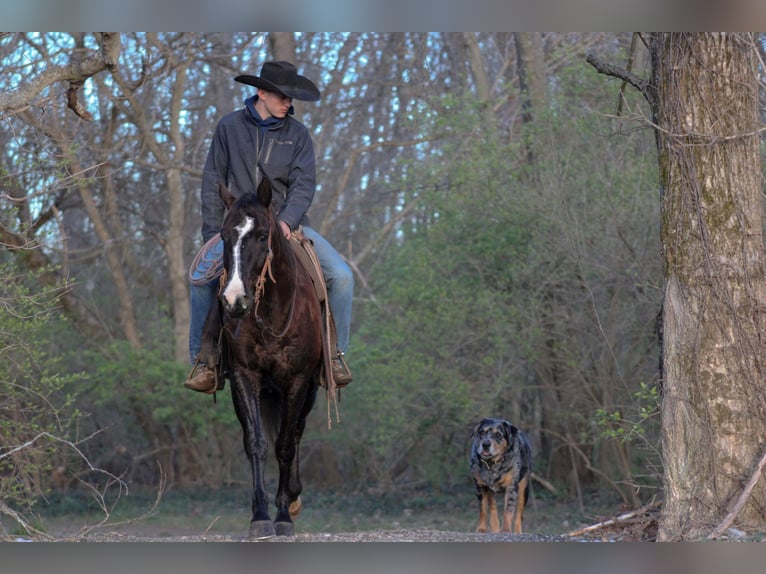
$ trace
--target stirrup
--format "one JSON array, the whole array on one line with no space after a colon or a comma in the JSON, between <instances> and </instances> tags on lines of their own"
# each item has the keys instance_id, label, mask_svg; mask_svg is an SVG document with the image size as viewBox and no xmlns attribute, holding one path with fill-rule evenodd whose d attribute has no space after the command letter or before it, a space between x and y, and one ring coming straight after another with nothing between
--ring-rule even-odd
<instances>
[{"instance_id":1,"label":"stirrup","mask_svg":"<svg viewBox=\"0 0 766 574\"><path fill-rule=\"evenodd\" d=\"M337 350L337 355L332 360L333 379L335 379L336 387L341 388L346 386L352 382L353 378L350 370L345 360L343 352Z\"/></svg>"},{"instance_id":2,"label":"stirrup","mask_svg":"<svg viewBox=\"0 0 766 574\"><path fill-rule=\"evenodd\" d=\"M217 391L223 389L225 380L219 380L218 374L215 369L210 367L211 366L198 360L192 368L184 384L185 387L191 390L208 394L213 394ZM204 376L205 378L198 382L194 383L191 382L197 377L201 378ZM208 381L209 376L213 379ZM206 384L202 385L203 381ZM199 372L196 371L200 368Z\"/></svg>"}]
</instances>

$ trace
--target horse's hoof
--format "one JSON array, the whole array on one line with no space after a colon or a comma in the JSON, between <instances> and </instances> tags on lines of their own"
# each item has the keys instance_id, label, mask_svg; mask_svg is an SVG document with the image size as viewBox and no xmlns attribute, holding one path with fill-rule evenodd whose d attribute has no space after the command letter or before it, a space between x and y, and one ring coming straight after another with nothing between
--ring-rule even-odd
<instances>
[{"instance_id":1,"label":"horse's hoof","mask_svg":"<svg viewBox=\"0 0 766 574\"><path fill-rule=\"evenodd\" d=\"M274 524L268 520L260 520L251 522L249 534L250 541L267 539L275 536L275 531Z\"/></svg>"},{"instance_id":2,"label":"horse's hoof","mask_svg":"<svg viewBox=\"0 0 766 574\"><path fill-rule=\"evenodd\" d=\"M277 536L281 536L290 537L294 536L294 527L293 523L289 522L274 522L274 528Z\"/></svg>"},{"instance_id":3,"label":"horse's hoof","mask_svg":"<svg viewBox=\"0 0 766 574\"><path fill-rule=\"evenodd\" d=\"M294 521L298 517L302 509L302 502L300 496L290 504L288 510L290 516Z\"/></svg>"}]
</instances>

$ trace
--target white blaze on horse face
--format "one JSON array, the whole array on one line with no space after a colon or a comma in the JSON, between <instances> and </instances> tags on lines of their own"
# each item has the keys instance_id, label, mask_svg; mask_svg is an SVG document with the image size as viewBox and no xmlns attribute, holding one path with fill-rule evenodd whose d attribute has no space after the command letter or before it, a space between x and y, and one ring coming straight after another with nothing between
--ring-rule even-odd
<instances>
[{"instance_id":1,"label":"white blaze on horse face","mask_svg":"<svg viewBox=\"0 0 766 574\"><path fill-rule=\"evenodd\" d=\"M227 285L222 295L229 306L234 306L238 298L244 297L245 293L244 282L242 276L241 253L241 248L244 237L254 228L254 220L250 217L246 217L242 223L234 228L238 231L238 236L232 251L233 268Z\"/></svg>"}]
</instances>

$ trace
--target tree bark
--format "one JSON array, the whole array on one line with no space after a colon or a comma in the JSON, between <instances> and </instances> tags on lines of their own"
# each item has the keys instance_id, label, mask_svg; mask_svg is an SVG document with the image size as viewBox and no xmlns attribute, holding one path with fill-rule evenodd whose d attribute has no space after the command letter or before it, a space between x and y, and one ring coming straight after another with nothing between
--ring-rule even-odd
<instances>
[{"instance_id":1,"label":"tree bark","mask_svg":"<svg viewBox=\"0 0 766 574\"><path fill-rule=\"evenodd\" d=\"M291 32L270 32L268 38L270 47L275 60L284 60L289 61L297 66L295 61L296 47L295 35Z\"/></svg>"},{"instance_id":2,"label":"tree bark","mask_svg":"<svg viewBox=\"0 0 766 574\"><path fill-rule=\"evenodd\" d=\"M662 436L665 496L658 537L660 541L691 540L703 537L722 520L758 464L766 438L766 412L763 388L763 340L764 268L756 47L754 35L721 33L661 33L649 37L653 63L654 106L662 196L661 236L664 260L663 367ZM766 489L760 483L737 518L737 527L763 529Z\"/></svg>"},{"instance_id":3,"label":"tree bark","mask_svg":"<svg viewBox=\"0 0 766 574\"><path fill-rule=\"evenodd\" d=\"M191 314L188 302L188 282L184 261L185 194L182 176L180 168L174 166L167 169L167 185L169 196L169 205L167 237L164 245L169 267L174 323L174 353L176 361L185 362L188 358L188 337ZM187 59L177 66L171 101L170 137L173 144L174 158L185 158L185 140L181 128L181 119L183 108L184 94L187 87L187 71L189 63Z\"/></svg>"},{"instance_id":4,"label":"tree bark","mask_svg":"<svg viewBox=\"0 0 766 574\"><path fill-rule=\"evenodd\" d=\"M471 32L463 32L463 39L465 46L465 50L468 60L468 64L472 73L473 81L477 96L482 101L488 101L490 97L491 87L476 34Z\"/></svg>"},{"instance_id":5,"label":"tree bark","mask_svg":"<svg viewBox=\"0 0 766 574\"><path fill-rule=\"evenodd\" d=\"M544 66L544 56L541 32L515 32L514 36L516 46L518 74L523 114L522 119L524 125L525 143L528 164L533 165L537 159L541 140L536 131L541 115L548 109L547 82Z\"/></svg>"},{"instance_id":6,"label":"tree bark","mask_svg":"<svg viewBox=\"0 0 766 574\"><path fill-rule=\"evenodd\" d=\"M296 62L296 40L293 32L270 32L268 35L268 41L274 60L281 60L293 63L298 69L298 74L306 74L299 62ZM293 104L296 119L300 119L303 114L305 103L294 99ZM310 78L312 81L317 82L319 78ZM321 92L321 87L318 83Z\"/></svg>"},{"instance_id":7,"label":"tree bark","mask_svg":"<svg viewBox=\"0 0 766 574\"><path fill-rule=\"evenodd\" d=\"M530 123L542 110L546 110L548 106L547 85L547 78L545 70L543 45L541 32L516 32L514 35L516 48L519 85L522 95L522 106L524 110L524 121Z\"/></svg>"}]
</instances>

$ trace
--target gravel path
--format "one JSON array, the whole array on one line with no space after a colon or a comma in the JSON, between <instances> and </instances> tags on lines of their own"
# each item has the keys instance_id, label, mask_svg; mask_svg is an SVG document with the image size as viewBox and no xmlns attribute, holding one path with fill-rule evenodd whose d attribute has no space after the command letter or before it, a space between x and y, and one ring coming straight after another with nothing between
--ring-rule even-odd
<instances>
[{"instance_id":1,"label":"gravel path","mask_svg":"<svg viewBox=\"0 0 766 574\"><path fill-rule=\"evenodd\" d=\"M558 536L529 533L521 534L497 533L480 534L467 532L445 531L429 529L401 529L399 530L377 530L341 533L298 533L293 537L274 537L260 542L282 543L289 542L461 542L557 542L576 541L563 535ZM248 542L246 534L238 535L195 535L159 537L124 533L117 531L94 532L61 541L106 542Z\"/></svg>"}]
</instances>

